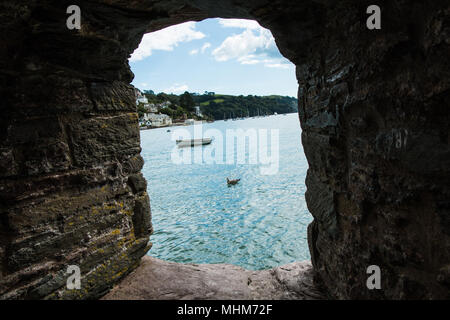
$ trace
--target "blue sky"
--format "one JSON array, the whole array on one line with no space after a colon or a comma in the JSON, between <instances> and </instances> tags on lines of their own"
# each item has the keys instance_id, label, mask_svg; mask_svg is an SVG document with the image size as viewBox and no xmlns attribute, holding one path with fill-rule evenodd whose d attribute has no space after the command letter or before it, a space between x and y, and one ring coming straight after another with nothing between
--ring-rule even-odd
<instances>
[{"instance_id":1,"label":"blue sky","mask_svg":"<svg viewBox=\"0 0 450 320\"><path fill-rule=\"evenodd\" d=\"M269 95L274 94L297 97L297 82L295 78L295 66L280 54L270 31L259 26L257 21L233 19L208 19L200 22L188 22L151 33L145 35L139 46L132 55L130 59L130 66L135 75L133 85L142 90L152 89L157 93L162 92L179 94L185 91L202 93L206 91L212 91L223 94L241 95Z\"/></svg>"}]
</instances>

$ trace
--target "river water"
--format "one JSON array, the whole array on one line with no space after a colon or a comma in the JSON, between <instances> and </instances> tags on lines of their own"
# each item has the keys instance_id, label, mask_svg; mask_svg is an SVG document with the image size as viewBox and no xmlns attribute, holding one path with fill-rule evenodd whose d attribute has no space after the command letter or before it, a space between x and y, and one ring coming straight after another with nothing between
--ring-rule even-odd
<instances>
[{"instance_id":1,"label":"river water","mask_svg":"<svg viewBox=\"0 0 450 320\"><path fill-rule=\"evenodd\" d=\"M142 155L145 161L143 173L148 183L148 193L150 197L154 234L150 237L154 247L147 254L161 259L182 263L224 263L233 264L252 270L260 270L293 262L310 259L307 241L307 225L313 220L305 203L305 179L308 166L300 140L301 134L298 115L294 113L233 121L218 121L201 125L204 137L216 133L215 139L210 145L178 149L175 145L176 136L187 131L194 133L194 126L162 128L141 131ZM266 136L268 143L268 155L273 155L272 164L261 164L260 155L252 153L247 139L245 150L239 147L226 149L226 140L220 140L220 133L225 137L230 130L242 129L247 132L257 132L258 152ZM242 179L236 186L227 187L226 177ZM194 163L179 163L182 156L190 153ZM222 158L231 163L211 163L211 157L219 158L222 149ZM244 150L246 157L244 163L238 161L238 154ZM201 154L199 158L194 158L194 151ZM208 159L204 154L211 154Z\"/></svg>"}]
</instances>

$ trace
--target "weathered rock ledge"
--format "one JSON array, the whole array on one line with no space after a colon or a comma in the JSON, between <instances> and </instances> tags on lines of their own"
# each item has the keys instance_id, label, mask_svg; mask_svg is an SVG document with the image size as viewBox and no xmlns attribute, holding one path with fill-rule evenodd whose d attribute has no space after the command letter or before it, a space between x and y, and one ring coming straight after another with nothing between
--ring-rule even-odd
<instances>
[{"instance_id":1,"label":"weathered rock ledge","mask_svg":"<svg viewBox=\"0 0 450 320\"><path fill-rule=\"evenodd\" d=\"M313 270L310 261L296 262L268 270L256 271L247 270L237 266L225 264L183 264L165 261L153 257L145 256L142 260L140 266L124 279L106 295L101 299L112 300L172 299L222 299L226 300L237 299L251 300L264 299L297 299L301 300L324 299L323 294L313 285Z\"/></svg>"}]
</instances>

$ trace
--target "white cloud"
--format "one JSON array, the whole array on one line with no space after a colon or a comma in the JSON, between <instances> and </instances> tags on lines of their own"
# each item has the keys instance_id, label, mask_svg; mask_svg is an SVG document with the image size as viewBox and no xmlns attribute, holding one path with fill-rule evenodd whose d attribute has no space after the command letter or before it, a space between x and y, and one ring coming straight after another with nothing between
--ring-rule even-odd
<instances>
[{"instance_id":1,"label":"white cloud","mask_svg":"<svg viewBox=\"0 0 450 320\"><path fill-rule=\"evenodd\" d=\"M293 64L289 62L289 61L283 58L267 58L265 54L262 54L258 55L250 55L239 58L238 61L242 64L246 65L263 64L265 67L274 68L289 69L287 68L293 67Z\"/></svg>"},{"instance_id":2,"label":"white cloud","mask_svg":"<svg viewBox=\"0 0 450 320\"><path fill-rule=\"evenodd\" d=\"M239 19L222 19L222 18L218 20L220 24L225 27L231 27L249 29L258 29L262 27L257 22L253 20Z\"/></svg>"},{"instance_id":3,"label":"white cloud","mask_svg":"<svg viewBox=\"0 0 450 320\"><path fill-rule=\"evenodd\" d=\"M286 59L274 53L278 51L273 37L270 31L260 26L256 21L237 19L219 19L219 23L225 27L233 27L246 29L239 34L235 34L226 38L221 45L212 51L214 58L218 61L226 61L235 59L240 63L244 65L249 65L262 64L266 67L273 68L288 68L292 66Z\"/></svg>"},{"instance_id":4,"label":"white cloud","mask_svg":"<svg viewBox=\"0 0 450 320\"><path fill-rule=\"evenodd\" d=\"M211 48L211 43L207 42L202 46L202 47L198 49L194 49L189 52L190 55L195 55L199 53L200 51L202 54L205 53L206 49L208 49L210 46Z\"/></svg>"},{"instance_id":5,"label":"white cloud","mask_svg":"<svg viewBox=\"0 0 450 320\"><path fill-rule=\"evenodd\" d=\"M206 50L207 49L210 47L211 47L211 43L207 42L201 47L201 53L204 53Z\"/></svg>"},{"instance_id":6,"label":"white cloud","mask_svg":"<svg viewBox=\"0 0 450 320\"><path fill-rule=\"evenodd\" d=\"M260 57L257 55L249 54L251 55L248 55L238 58L238 61L242 64L250 65L257 64L261 62Z\"/></svg>"},{"instance_id":7,"label":"white cloud","mask_svg":"<svg viewBox=\"0 0 450 320\"><path fill-rule=\"evenodd\" d=\"M275 44L273 37L269 30L261 28L255 33L252 29L247 29L241 33L226 38L218 48L214 49L212 53L217 61L227 61L231 59L237 59L254 54L258 51L262 51L267 50L276 45Z\"/></svg>"},{"instance_id":8,"label":"white cloud","mask_svg":"<svg viewBox=\"0 0 450 320\"><path fill-rule=\"evenodd\" d=\"M173 26L151 33L145 34L138 48L133 53L129 61L139 61L151 55L153 50L160 50L171 51L180 43L204 38L206 36L201 32L195 30L195 22L188 22Z\"/></svg>"},{"instance_id":9,"label":"white cloud","mask_svg":"<svg viewBox=\"0 0 450 320\"><path fill-rule=\"evenodd\" d=\"M291 67L291 64L285 63L266 63L265 66L267 67L274 68L278 68L287 69Z\"/></svg>"},{"instance_id":10,"label":"white cloud","mask_svg":"<svg viewBox=\"0 0 450 320\"><path fill-rule=\"evenodd\" d=\"M172 93L176 94L179 93L183 93L189 89L188 85L184 84L177 84L177 83L172 86L164 90L163 91L167 93Z\"/></svg>"}]
</instances>

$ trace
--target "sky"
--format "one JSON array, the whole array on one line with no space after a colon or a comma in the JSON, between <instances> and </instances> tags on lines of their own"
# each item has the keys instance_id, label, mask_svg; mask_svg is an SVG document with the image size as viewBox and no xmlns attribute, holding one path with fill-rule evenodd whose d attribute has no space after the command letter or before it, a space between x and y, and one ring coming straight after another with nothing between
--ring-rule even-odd
<instances>
[{"instance_id":1,"label":"sky","mask_svg":"<svg viewBox=\"0 0 450 320\"><path fill-rule=\"evenodd\" d=\"M152 90L156 93L161 92L179 94L185 91L201 93L208 91L222 94L241 95L270 95L297 96L297 82L295 76L295 66L280 54L270 31L261 27L256 21L237 19L208 19L200 22L187 22L144 35L139 47L134 51L129 60L131 68L135 76L132 84L141 90Z\"/></svg>"}]
</instances>

